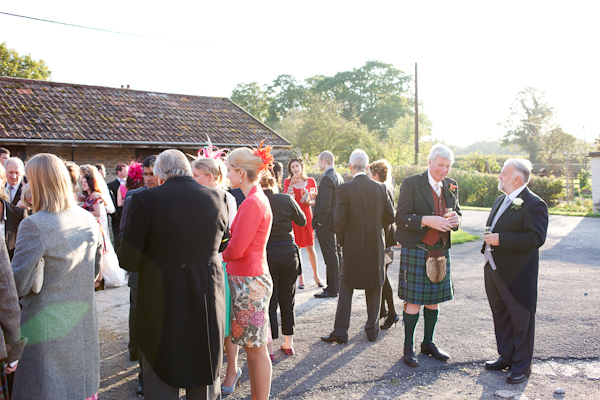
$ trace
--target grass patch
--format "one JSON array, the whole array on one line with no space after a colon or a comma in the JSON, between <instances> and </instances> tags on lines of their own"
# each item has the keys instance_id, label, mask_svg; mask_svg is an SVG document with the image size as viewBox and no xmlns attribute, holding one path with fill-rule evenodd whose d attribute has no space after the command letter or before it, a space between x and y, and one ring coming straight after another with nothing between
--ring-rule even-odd
<instances>
[{"instance_id":1,"label":"grass patch","mask_svg":"<svg viewBox=\"0 0 600 400\"><path fill-rule=\"evenodd\" d=\"M481 237L479 236L473 235L466 232L462 230L457 230L459 231L452 231L451 234L452 245L456 245L468 242L476 241L481 239Z\"/></svg>"}]
</instances>

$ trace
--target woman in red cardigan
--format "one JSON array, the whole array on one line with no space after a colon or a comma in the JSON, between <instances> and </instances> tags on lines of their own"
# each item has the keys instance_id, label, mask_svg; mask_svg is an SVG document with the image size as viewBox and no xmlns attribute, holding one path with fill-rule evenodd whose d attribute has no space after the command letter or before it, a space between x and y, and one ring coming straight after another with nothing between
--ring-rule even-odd
<instances>
[{"instance_id":1,"label":"woman in red cardigan","mask_svg":"<svg viewBox=\"0 0 600 400\"><path fill-rule=\"evenodd\" d=\"M231 327L231 342L246 349L251 388L251 399L256 400L268 400L270 392L272 367L267 348L269 333L269 304L273 286L266 258L266 245L271 231L272 213L269 201L259 185L260 176L267 170L268 166L273 160L269 147L254 150L243 148L232 151L227 157L227 177L230 181L232 188L240 188L246 197L240 207L231 227L231 237L223 256L226 266L232 298Z\"/></svg>"}]
</instances>

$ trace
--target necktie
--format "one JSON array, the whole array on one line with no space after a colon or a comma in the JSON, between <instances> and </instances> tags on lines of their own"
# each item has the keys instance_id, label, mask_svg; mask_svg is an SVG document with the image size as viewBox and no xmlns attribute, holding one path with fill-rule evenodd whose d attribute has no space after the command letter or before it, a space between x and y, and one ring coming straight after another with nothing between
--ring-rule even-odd
<instances>
[{"instance_id":1,"label":"necktie","mask_svg":"<svg viewBox=\"0 0 600 400\"><path fill-rule=\"evenodd\" d=\"M10 196L11 202L13 201L16 194L16 188L14 186L10 186Z\"/></svg>"}]
</instances>

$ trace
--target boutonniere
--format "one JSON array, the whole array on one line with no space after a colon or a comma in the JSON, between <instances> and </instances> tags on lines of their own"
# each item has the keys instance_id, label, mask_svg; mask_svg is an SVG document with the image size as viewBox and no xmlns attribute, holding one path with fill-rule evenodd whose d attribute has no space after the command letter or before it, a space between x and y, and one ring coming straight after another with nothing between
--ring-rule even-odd
<instances>
[{"instance_id":1,"label":"boutonniere","mask_svg":"<svg viewBox=\"0 0 600 400\"><path fill-rule=\"evenodd\" d=\"M454 195L456 195L456 192L458 188L458 186L454 184L450 183L449 187L449 191Z\"/></svg>"},{"instance_id":2,"label":"boutonniere","mask_svg":"<svg viewBox=\"0 0 600 400\"><path fill-rule=\"evenodd\" d=\"M523 203L523 199L519 198L515 198L512 202L511 208L515 210L519 210L522 207Z\"/></svg>"}]
</instances>

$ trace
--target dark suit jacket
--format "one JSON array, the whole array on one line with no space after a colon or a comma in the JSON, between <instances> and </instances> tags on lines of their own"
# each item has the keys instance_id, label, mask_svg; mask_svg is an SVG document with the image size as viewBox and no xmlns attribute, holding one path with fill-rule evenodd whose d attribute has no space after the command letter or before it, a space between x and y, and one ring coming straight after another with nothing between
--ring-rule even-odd
<instances>
[{"instance_id":1,"label":"dark suit jacket","mask_svg":"<svg viewBox=\"0 0 600 400\"><path fill-rule=\"evenodd\" d=\"M517 210L510 206L505 210L496 223L493 230L494 233L499 233L499 246L492 246L492 255L499 274L508 289L518 302L532 312L536 312L537 294L537 286L539 263L539 249L545 242L548 224L548 211L546 203L526 187L517 197L523 199L523 205ZM488 219L487 225L491 225L495 216L506 196L501 194L495 201ZM481 251L485 252L485 242Z\"/></svg>"},{"instance_id":2,"label":"dark suit jacket","mask_svg":"<svg viewBox=\"0 0 600 400\"><path fill-rule=\"evenodd\" d=\"M143 187L127 191L122 210L119 229L119 239L123 240L122 239L125 228L127 224L131 222L128 218L129 208L131 197L133 194L147 189L147 187ZM132 288L137 289L138 285L138 280L139 272L130 272L128 279L128 286Z\"/></svg>"},{"instance_id":3,"label":"dark suit jacket","mask_svg":"<svg viewBox=\"0 0 600 400\"><path fill-rule=\"evenodd\" d=\"M341 184L338 189L335 225L338 243L342 246L343 256L343 274L346 285L358 289L373 289L382 286L385 278L384 271L385 234L383 229L393 222L394 216L392 201L388 195L385 185L372 180L367 176L362 174L356 176L349 182Z\"/></svg>"},{"instance_id":4,"label":"dark suit jacket","mask_svg":"<svg viewBox=\"0 0 600 400\"><path fill-rule=\"evenodd\" d=\"M337 188L344 182L341 176L334 168L330 168L323 176L318 187L318 193L313 210L313 228L320 226L327 228L332 231L334 230L335 211L337 202Z\"/></svg>"},{"instance_id":5,"label":"dark suit jacket","mask_svg":"<svg viewBox=\"0 0 600 400\"><path fill-rule=\"evenodd\" d=\"M120 183L118 179L116 179L106 184L108 187L111 194L112 200L115 207L115 213L111 214L112 221L114 226L118 227L119 225L122 212L122 207L117 207L117 193L120 187ZM113 232L117 232L118 230L113 229Z\"/></svg>"},{"instance_id":6,"label":"dark suit jacket","mask_svg":"<svg viewBox=\"0 0 600 400\"><path fill-rule=\"evenodd\" d=\"M8 252L9 258L12 259L14 253L19 224L28 215L26 210L15 206L7 201L3 201L4 205L5 214L7 219L5 225L5 241Z\"/></svg>"},{"instance_id":7,"label":"dark suit jacket","mask_svg":"<svg viewBox=\"0 0 600 400\"><path fill-rule=\"evenodd\" d=\"M16 194L11 203L16 206L16 205L21 198L22 188L24 184L24 183L22 180L19 184ZM6 182L5 188L8 190L9 185ZM9 195L10 197L10 192Z\"/></svg>"},{"instance_id":8,"label":"dark suit jacket","mask_svg":"<svg viewBox=\"0 0 600 400\"><path fill-rule=\"evenodd\" d=\"M160 186L135 193L131 197L129 219L133 222L125 225L122 244L118 252L120 266L126 270L139 273L136 326L139 347L157 375L168 385L176 387L194 387L212 384L220 374L225 323L224 272L218 253L223 240L227 238L228 212L224 192L198 184L190 177L172 177Z\"/></svg>"},{"instance_id":9,"label":"dark suit jacket","mask_svg":"<svg viewBox=\"0 0 600 400\"><path fill-rule=\"evenodd\" d=\"M394 237L403 247L410 248L420 242L430 229L429 227L421 227L421 221L424 216L430 216L434 215L435 209L432 190L428 180L428 171L408 177L403 180L398 201L395 220L397 227L396 232ZM443 182L442 190L445 200L447 208L452 208L461 217L461 213L458 198L458 187L450 191L450 185L457 186L456 181L446 177ZM451 246L451 239L448 244L449 249ZM454 230L458 230L457 226Z\"/></svg>"}]
</instances>

